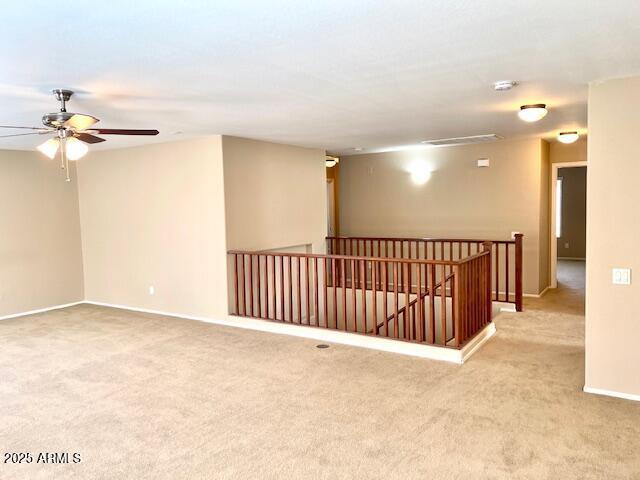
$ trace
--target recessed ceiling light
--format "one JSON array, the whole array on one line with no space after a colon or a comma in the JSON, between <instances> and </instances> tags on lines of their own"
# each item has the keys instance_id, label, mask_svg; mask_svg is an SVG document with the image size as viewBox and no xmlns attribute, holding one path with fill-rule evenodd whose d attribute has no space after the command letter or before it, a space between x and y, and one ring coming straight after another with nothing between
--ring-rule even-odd
<instances>
[{"instance_id":1,"label":"recessed ceiling light","mask_svg":"<svg viewBox=\"0 0 640 480\"><path fill-rule=\"evenodd\" d=\"M573 143L579 139L579 135L577 131L569 131L567 132L562 132L558 134L557 139L560 142L565 144L569 144Z\"/></svg>"},{"instance_id":2,"label":"recessed ceiling light","mask_svg":"<svg viewBox=\"0 0 640 480\"><path fill-rule=\"evenodd\" d=\"M507 91L518 85L518 82L509 80L505 80L507 81L499 81L494 83L493 86L494 90L499 91Z\"/></svg>"},{"instance_id":3,"label":"recessed ceiling light","mask_svg":"<svg viewBox=\"0 0 640 480\"><path fill-rule=\"evenodd\" d=\"M520 119L526 122L535 122L540 120L547 115L548 112L545 104L531 104L521 106L518 115Z\"/></svg>"},{"instance_id":4,"label":"recessed ceiling light","mask_svg":"<svg viewBox=\"0 0 640 480\"><path fill-rule=\"evenodd\" d=\"M363 148L361 147L354 147L353 149L354 151L358 151L359 152L363 150Z\"/></svg>"}]
</instances>

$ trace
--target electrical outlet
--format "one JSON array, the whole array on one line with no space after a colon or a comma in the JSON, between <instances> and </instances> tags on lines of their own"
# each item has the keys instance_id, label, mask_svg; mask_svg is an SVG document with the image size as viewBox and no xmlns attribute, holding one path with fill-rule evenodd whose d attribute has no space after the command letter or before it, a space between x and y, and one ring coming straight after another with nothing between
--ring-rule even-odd
<instances>
[{"instance_id":1,"label":"electrical outlet","mask_svg":"<svg viewBox=\"0 0 640 480\"><path fill-rule=\"evenodd\" d=\"M623 268L614 268L612 272L612 278L613 284L622 285L631 285L631 270Z\"/></svg>"},{"instance_id":2,"label":"electrical outlet","mask_svg":"<svg viewBox=\"0 0 640 480\"><path fill-rule=\"evenodd\" d=\"M569 244L567 241L564 245L564 248L567 249L569 248Z\"/></svg>"},{"instance_id":3,"label":"electrical outlet","mask_svg":"<svg viewBox=\"0 0 640 480\"><path fill-rule=\"evenodd\" d=\"M521 233L521 232L516 231L512 231L511 234L511 239L515 239L515 235Z\"/></svg>"},{"instance_id":4,"label":"electrical outlet","mask_svg":"<svg viewBox=\"0 0 640 480\"><path fill-rule=\"evenodd\" d=\"M149 295L154 295L155 293L155 288L154 286L150 286L149 285L148 290Z\"/></svg>"}]
</instances>

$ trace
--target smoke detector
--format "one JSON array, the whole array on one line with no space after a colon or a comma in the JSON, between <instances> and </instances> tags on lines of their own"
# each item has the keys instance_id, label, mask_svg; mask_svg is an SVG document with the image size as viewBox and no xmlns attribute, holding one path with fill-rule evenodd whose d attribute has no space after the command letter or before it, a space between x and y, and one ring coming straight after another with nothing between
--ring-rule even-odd
<instances>
[{"instance_id":1,"label":"smoke detector","mask_svg":"<svg viewBox=\"0 0 640 480\"><path fill-rule=\"evenodd\" d=\"M510 90L518 85L518 82L509 80L504 80L506 81L500 81L493 83L493 87L495 91L506 91Z\"/></svg>"}]
</instances>

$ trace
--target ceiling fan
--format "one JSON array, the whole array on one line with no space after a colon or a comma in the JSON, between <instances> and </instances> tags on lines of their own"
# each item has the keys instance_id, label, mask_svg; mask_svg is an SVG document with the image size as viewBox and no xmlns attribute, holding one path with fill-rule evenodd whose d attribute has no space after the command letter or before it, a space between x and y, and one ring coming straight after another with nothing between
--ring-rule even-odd
<instances>
[{"instance_id":1,"label":"ceiling fan","mask_svg":"<svg viewBox=\"0 0 640 480\"><path fill-rule=\"evenodd\" d=\"M0 125L0 128L30 130L30 132L5 135L0 135L0 138L34 135L55 135L37 147L38 150L51 159L55 158L56 154L60 150L61 166L66 172L66 181L70 181L68 160L77 160L86 154L88 150L87 144L103 143L105 139L95 135L136 135L153 136L159 134L158 130L119 129L91 128L100 120L90 115L67 112L66 105L74 91L63 89L54 89L52 92L60 103L60 111L46 114L42 118L43 127L29 127Z\"/></svg>"}]
</instances>

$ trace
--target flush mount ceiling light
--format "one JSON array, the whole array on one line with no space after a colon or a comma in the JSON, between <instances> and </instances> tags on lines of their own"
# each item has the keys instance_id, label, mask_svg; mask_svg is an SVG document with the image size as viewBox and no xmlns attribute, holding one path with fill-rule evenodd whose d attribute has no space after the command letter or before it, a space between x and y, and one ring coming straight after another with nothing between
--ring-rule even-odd
<instances>
[{"instance_id":1,"label":"flush mount ceiling light","mask_svg":"<svg viewBox=\"0 0 640 480\"><path fill-rule=\"evenodd\" d=\"M547 110L546 105L541 103L542 104L535 104L525 105L521 106L518 115L520 119L526 122L535 122L540 120L547 115L548 111Z\"/></svg>"},{"instance_id":2,"label":"flush mount ceiling light","mask_svg":"<svg viewBox=\"0 0 640 480\"><path fill-rule=\"evenodd\" d=\"M560 142L564 144L570 144L575 142L579 139L579 135L577 131L568 131L566 132L562 132L558 134L557 139Z\"/></svg>"},{"instance_id":3,"label":"flush mount ceiling light","mask_svg":"<svg viewBox=\"0 0 640 480\"><path fill-rule=\"evenodd\" d=\"M493 87L495 91L506 91L510 90L518 85L519 84L515 81L508 80L504 81L500 81L493 83Z\"/></svg>"},{"instance_id":4,"label":"flush mount ceiling light","mask_svg":"<svg viewBox=\"0 0 640 480\"><path fill-rule=\"evenodd\" d=\"M325 161L325 165L327 168L331 168L338 164L339 162L339 158L337 157L327 155Z\"/></svg>"}]
</instances>

